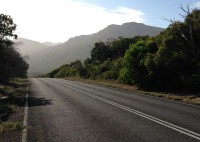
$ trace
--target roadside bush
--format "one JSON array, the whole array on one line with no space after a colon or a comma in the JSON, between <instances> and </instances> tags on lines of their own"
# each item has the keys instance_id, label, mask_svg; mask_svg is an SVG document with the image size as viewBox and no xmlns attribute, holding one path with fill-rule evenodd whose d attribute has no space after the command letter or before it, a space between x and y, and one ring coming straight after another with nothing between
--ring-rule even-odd
<instances>
[{"instance_id":1,"label":"roadside bush","mask_svg":"<svg viewBox=\"0 0 200 142\"><path fill-rule=\"evenodd\" d=\"M76 73L78 73L76 69L73 68L68 66L65 66L61 68L55 76L55 77L59 78L68 77L72 77L76 75L78 74Z\"/></svg>"}]
</instances>

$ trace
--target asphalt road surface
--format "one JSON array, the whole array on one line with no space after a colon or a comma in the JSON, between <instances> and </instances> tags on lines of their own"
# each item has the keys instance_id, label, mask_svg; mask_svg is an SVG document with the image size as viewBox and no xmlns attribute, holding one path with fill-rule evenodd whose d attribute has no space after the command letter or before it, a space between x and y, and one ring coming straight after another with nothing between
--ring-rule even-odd
<instances>
[{"instance_id":1,"label":"asphalt road surface","mask_svg":"<svg viewBox=\"0 0 200 142\"><path fill-rule=\"evenodd\" d=\"M27 141L30 142L196 142L200 141L200 107L193 106L170 101L120 90L102 86L58 79L53 79L45 78L47 79L33 78L30 82L29 107L28 112L28 130Z\"/></svg>"}]
</instances>

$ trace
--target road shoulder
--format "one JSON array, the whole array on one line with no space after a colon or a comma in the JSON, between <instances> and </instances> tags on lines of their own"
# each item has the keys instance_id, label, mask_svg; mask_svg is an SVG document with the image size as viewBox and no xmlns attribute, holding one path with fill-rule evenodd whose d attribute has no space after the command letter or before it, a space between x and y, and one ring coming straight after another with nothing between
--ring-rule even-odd
<instances>
[{"instance_id":1,"label":"road shoulder","mask_svg":"<svg viewBox=\"0 0 200 142\"><path fill-rule=\"evenodd\" d=\"M68 78L62 78L68 80L81 82L91 84L99 85L113 88L118 89L125 91L133 92L142 95L147 95L153 97L154 97L171 101L174 101L179 103L183 103L188 105L192 105L195 106L200 107L200 94L198 93L194 94L184 93L178 93L160 92L155 92L140 90L135 86L124 84L118 83L117 81L105 80L96 80L84 79L76 77L72 77Z\"/></svg>"}]
</instances>

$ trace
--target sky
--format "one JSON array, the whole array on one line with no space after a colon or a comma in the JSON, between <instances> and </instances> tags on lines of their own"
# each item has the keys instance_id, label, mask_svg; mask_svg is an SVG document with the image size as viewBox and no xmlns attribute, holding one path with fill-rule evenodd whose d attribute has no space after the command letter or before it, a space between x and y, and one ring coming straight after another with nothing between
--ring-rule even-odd
<instances>
[{"instance_id":1,"label":"sky","mask_svg":"<svg viewBox=\"0 0 200 142\"><path fill-rule=\"evenodd\" d=\"M65 42L70 38L75 36L84 35L95 33L111 24L116 24L120 25L127 22L135 22L142 23L153 26L165 28L170 24L167 20L163 20L164 18L171 19L182 20L180 14L184 14L184 12L180 10L180 6L187 7L188 3L190 5L191 9L200 8L200 0L0 0L0 13L3 14L10 15L14 21L17 25L17 30L14 32L20 37L21 37L41 42L45 42L47 41L56 43L57 42Z\"/></svg>"}]
</instances>

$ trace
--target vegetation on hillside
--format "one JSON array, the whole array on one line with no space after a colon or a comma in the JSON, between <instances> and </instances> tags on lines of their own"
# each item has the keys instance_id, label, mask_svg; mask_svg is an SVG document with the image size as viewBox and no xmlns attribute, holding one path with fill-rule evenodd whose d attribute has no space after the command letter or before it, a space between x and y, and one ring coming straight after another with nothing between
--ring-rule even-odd
<instances>
[{"instance_id":1,"label":"vegetation on hillside","mask_svg":"<svg viewBox=\"0 0 200 142\"><path fill-rule=\"evenodd\" d=\"M16 24L14 24L12 19L9 15L0 14L0 133L22 129L22 124L21 124L18 119L16 122L7 122L9 118L10 115L16 111L17 111L20 106L24 106L24 101L26 90L27 83L27 79L22 80L20 79L16 79L16 77L25 77L27 72L28 66L28 65L25 60L15 48L15 47L17 43L12 42L12 38L16 39L18 37L17 36L14 32L16 28Z\"/></svg>"},{"instance_id":2,"label":"vegetation on hillside","mask_svg":"<svg viewBox=\"0 0 200 142\"><path fill-rule=\"evenodd\" d=\"M200 20L200 10L196 9L191 12L183 9L186 15L182 15L185 21L172 21L168 28L155 37L139 36L132 38L128 38L110 39L106 42L96 42L91 52L91 58L86 59L83 64L79 60L70 64L64 65L48 74L51 77L67 77L78 76L82 78L113 80L117 80L124 83L137 85L140 89L164 91L178 91L182 90L187 91L200 91Z\"/></svg>"}]
</instances>

